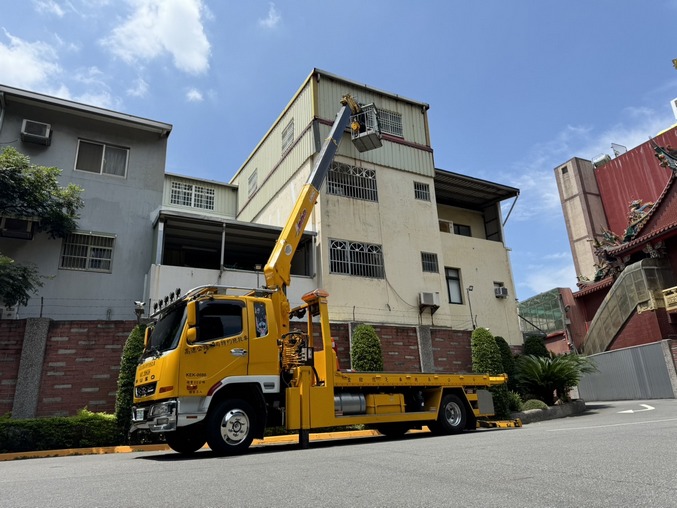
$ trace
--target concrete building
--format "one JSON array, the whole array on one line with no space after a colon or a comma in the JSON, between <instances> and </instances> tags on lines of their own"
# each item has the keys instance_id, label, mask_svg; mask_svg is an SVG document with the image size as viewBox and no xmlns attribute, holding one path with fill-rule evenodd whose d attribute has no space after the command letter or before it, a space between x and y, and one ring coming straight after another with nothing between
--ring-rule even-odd
<instances>
[{"instance_id":1,"label":"concrete building","mask_svg":"<svg viewBox=\"0 0 677 508\"><path fill-rule=\"evenodd\" d=\"M44 285L26 307L3 310L4 317L48 317L61 320L116 320L135 319L133 302L143 294L144 277L148 270L153 246L151 231L152 215L162 200L167 139L172 129L172 125L0 85L0 147L13 146L30 157L32 164L62 168L59 184L75 183L83 189L84 208L79 211L78 230L63 240L50 240L45 233L32 234L32 226L26 218L3 219L0 235L0 252L22 263L34 263L40 270ZM17 228L22 229L25 234L18 234Z\"/></svg>"},{"instance_id":2,"label":"concrete building","mask_svg":"<svg viewBox=\"0 0 677 508\"><path fill-rule=\"evenodd\" d=\"M519 190L435 168L427 118L428 104L353 82L315 68L230 182L238 188L238 220L282 227L301 187L305 183L339 106L340 97L349 92L362 105L374 104L379 111L383 147L360 154L345 133L309 223L314 236L311 253L316 284L330 292L330 316L333 322L362 322L419 327L441 327L470 330L475 326L487 327L513 344L522 343L516 316L515 290L501 221L500 202L517 196Z\"/></svg>"}]
</instances>

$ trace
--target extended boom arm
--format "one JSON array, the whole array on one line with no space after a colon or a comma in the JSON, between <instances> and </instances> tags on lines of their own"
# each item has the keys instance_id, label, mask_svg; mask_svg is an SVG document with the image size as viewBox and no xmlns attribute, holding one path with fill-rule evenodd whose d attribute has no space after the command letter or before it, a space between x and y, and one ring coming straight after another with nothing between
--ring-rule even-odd
<instances>
[{"instance_id":1,"label":"extended boom arm","mask_svg":"<svg viewBox=\"0 0 677 508\"><path fill-rule=\"evenodd\" d=\"M280 235L264 269L266 285L269 289L283 289L290 284L290 278L291 262L318 196L320 188L325 178L351 116L360 112L359 105L349 96L345 96L340 103L344 104L337 114L328 138L324 143L314 168L307 182L302 189L294 208L283 230Z\"/></svg>"}]
</instances>

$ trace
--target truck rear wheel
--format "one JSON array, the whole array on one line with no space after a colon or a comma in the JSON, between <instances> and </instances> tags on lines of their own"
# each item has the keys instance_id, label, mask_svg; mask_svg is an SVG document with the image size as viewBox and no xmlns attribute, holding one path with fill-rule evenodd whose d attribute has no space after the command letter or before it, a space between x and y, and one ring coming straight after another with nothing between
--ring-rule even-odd
<instances>
[{"instance_id":1,"label":"truck rear wheel","mask_svg":"<svg viewBox=\"0 0 677 508\"><path fill-rule=\"evenodd\" d=\"M183 454L191 454L203 447L206 441L204 430L201 425L196 424L189 427L179 428L172 432L165 433L165 439L169 447L176 452Z\"/></svg>"},{"instance_id":2,"label":"truck rear wheel","mask_svg":"<svg viewBox=\"0 0 677 508\"><path fill-rule=\"evenodd\" d=\"M456 434L462 432L466 425L466 407L458 396L453 394L449 394L443 397L437 420L434 424L429 425L430 430L438 434Z\"/></svg>"},{"instance_id":3,"label":"truck rear wheel","mask_svg":"<svg viewBox=\"0 0 677 508\"><path fill-rule=\"evenodd\" d=\"M243 453L250 445L254 437L255 419L255 413L252 407L242 399L224 400L207 418L207 441L211 449L219 455L234 455Z\"/></svg>"}]
</instances>

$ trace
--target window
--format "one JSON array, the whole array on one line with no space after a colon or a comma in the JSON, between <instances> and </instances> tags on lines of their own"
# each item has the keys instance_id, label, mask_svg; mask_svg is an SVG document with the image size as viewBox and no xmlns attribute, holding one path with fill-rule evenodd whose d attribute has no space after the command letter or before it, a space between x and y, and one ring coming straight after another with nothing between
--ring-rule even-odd
<instances>
[{"instance_id":1,"label":"window","mask_svg":"<svg viewBox=\"0 0 677 508\"><path fill-rule=\"evenodd\" d=\"M400 137L403 137L402 117L401 113L394 112L389 110L379 109L379 125L382 133L385 133Z\"/></svg>"},{"instance_id":2,"label":"window","mask_svg":"<svg viewBox=\"0 0 677 508\"><path fill-rule=\"evenodd\" d=\"M460 270L455 268L445 268L445 272L448 290L449 302L455 304L463 304L462 296L460 274Z\"/></svg>"},{"instance_id":3,"label":"window","mask_svg":"<svg viewBox=\"0 0 677 508\"><path fill-rule=\"evenodd\" d=\"M414 191L415 199L427 201L430 201L430 189L428 184L419 182L414 182Z\"/></svg>"},{"instance_id":4,"label":"window","mask_svg":"<svg viewBox=\"0 0 677 508\"><path fill-rule=\"evenodd\" d=\"M337 195L378 202L378 198L376 176L375 170L336 162L332 162L327 177L327 193Z\"/></svg>"},{"instance_id":5,"label":"window","mask_svg":"<svg viewBox=\"0 0 677 508\"><path fill-rule=\"evenodd\" d=\"M198 342L204 342L226 337L236 336L241 334L243 330L243 323L242 314L243 304L240 302L232 302L204 301L199 303L198 312Z\"/></svg>"},{"instance_id":6,"label":"window","mask_svg":"<svg viewBox=\"0 0 677 508\"><path fill-rule=\"evenodd\" d=\"M248 198L250 198L256 191L258 187L257 184L257 169L255 169L249 177L248 180Z\"/></svg>"},{"instance_id":7,"label":"window","mask_svg":"<svg viewBox=\"0 0 677 508\"><path fill-rule=\"evenodd\" d=\"M330 273L342 274L365 277L376 278L384 278L384 273L383 256L381 246L372 244L339 240L330 240Z\"/></svg>"},{"instance_id":8,"label":"window","mask_svg":"<svg viewBox=\"0 0 677 508\"><path fill-rule=\"evenodd\" d=\"M439 225L439 230L442 232L448 233L452 233L453 231L453 222L448 221L444 220L440 220L438 221Z\"/></svg>"},{"instance_id":9,"label":"window","mask_svg":"<svg viewBox=\"0 0 677 508\"><path fill-rule=\"evenodd\" d=\"M170 203L177 205L205 209L214 210L214 189L207 188L202 186L185 183L176 181L172 181L171 188Z\"/></svg>"},{"instance_id":10,"label":"window","mask_svg":"<svg viewBox=\"0 0 677 508\"><path fill-rule=\"evenodd\" d=\"M453 224L454 234L464 236L471 237L472 235L470 226L455 223Z\"/></svg>"},{"instance_id":11,"label":"window","mask_svg":"<svg viewBox=\"0 0 677 508\"><path fill-rule=\"evenodd\" d=\"M568 172L568 168L567 166L563 166L561 169L561 173L563 174L567 174Z\"/></svg>"},{"instance_id":12,"label":"window","mask_svg":"<svg viewBox=\"0 0 677 508\"><path fill-rule=\"evenodd\" d=\"M292 119L282 131L282 153L284 154L292 145L294 141L294 120Z\"/></svg>"},{"instance_id":13,"label":"window","mask_svg":"<svg viewBox=\"0 0 677 508\"><path fill-rule=\"evenodd\" d=\"M105 236L82 233L74 233L67 236L63 242L59 269L67 269L110 273L112 270L112 256L115 237L111 236Z\"/></svg>"},{"instance_id":14,"label":"window","mask_svg":"<svg viewBox=\"0 0 677 508\"><path fill-rule=\"evenodd\" d=\"M128 156L129 151L127 148L117 147L100 143L79 140L75 169L80 171L124 177L126 176Z\"/></svg>"},{"instance_id":15,"label":"window","mask_svg":"<svg viewBox=\"0 0 677 508\"><path fill-rule=\"evenodd\" d=\"M433 253L421 252L422 268L423 272L439 273L437 254Z\"/></svg>"}]
</instances>

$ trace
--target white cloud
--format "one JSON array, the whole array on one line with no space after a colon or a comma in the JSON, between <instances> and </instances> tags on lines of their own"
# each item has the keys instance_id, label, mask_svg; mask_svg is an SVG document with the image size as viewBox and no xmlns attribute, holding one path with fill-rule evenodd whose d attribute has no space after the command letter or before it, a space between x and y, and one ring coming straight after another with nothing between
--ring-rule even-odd
<instances>
[{"instance_id":1,"label":"white cloud","mask_svg":"<svg viewBox=\"0 0 677 508\"><path fill-rule=\"evenodd\" d=\"M560 217L562 212L554 172L554 168L574 157L580 157L589 160L600 154L612 154L611 143L621 144L631 149L644 142L675 122L666 106L664 113L660 114L649 108L628 107L622 111L623 121L601 132L597 132L590 126L566 126L551 141L532 146L526 158L513 164L509 169L506 179L509 185L520 188L520 196L511 215L511 220L524 221L538 219L547 220ZM511 206L511 202L503 206Z\"/></svg>"},{"instance_id":2,"label":"white cloud","mask_svg":"<svg viewBox=\"0 0 677 508\"><path fill-rule=\"evenodd\" d=\"M52 0L33 0L33 3L37 12L41 14L53 14L60 18L62 18L65 14L64 9L56 1Z\"/></svg>"},{"instance_id":3,"label":"white cloud","mask_svg":"<svg viewBox=\"0 0 677 508\"><path fill-rule=\"evenodd\" d=\"M258 20L260 26L269 29L275 28L281 21L281 17L274 3L270 2L268 12L267 17Z\"/></svg>"},{"instance_id":4,"label":"white cloud","mask_svg":"<svg viewBox=\"0 0 677 508\"><path fill-rule=\"evenodd\" d=\"M519 286L525 287L535 294L539 294L557 287L569 287L576 292L578 289L575 284L576 280L576 275L573 263L568 263L564 265L558 264L531 266L527 268L528 271L526 276Z\"/></svg>"},{"instance_id":5,"label":"white cloud","mask_svg":"<svg viewBox=\"0 0 677 508\"><path fill-rule=\"evenodd\" d=\"M191 74L201 74L209 69L210 44L205 34L202 19L204 8L202 0L176 0L169 2L162 0L127 0L133 8L132 14L121 24L114 28L110 36L103 39L101 43L117 56L127 63L132 64L142 61L152 60L168 53L173 59L175 67L184 72Z\"/></svg>"},{"instance_id":6,"label":"white cloud","mask_svg":"<svg viewBox=\"0 0 677 508\"><path fill-rule=\"evenodd\" d=\"M187 91L186 95L186 99L190 102L202 102L203 100L203 94L198 90L194 88L192 88Z\"/></svg>"},{"instance_id":7,"label":"white cloud","mask_svg":"<svg viewBox=\"0 0 677 508\"><path fill-rule=\"evenodd\" d=\"M139 77L133 83L131 87L127 89L126 93L130 96L135 97L145 97L149 89L148 83L143 79Z\"/></svg>"},{"instance_id":8,"label":"white cloud","mask_svg":"<svg viewBox=\"0 0 677 508\"><path fill-rule=\"evenodd\" d=\"M9 41L8 46L0 42L0 82L10 86L44 92L53 87L54 78L61 74L62 70L58 62L58 55L52 46L42 41L28 42L12 35L3 28L3 32Z\"/></svg>"}]
</instances>

